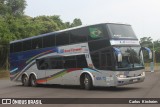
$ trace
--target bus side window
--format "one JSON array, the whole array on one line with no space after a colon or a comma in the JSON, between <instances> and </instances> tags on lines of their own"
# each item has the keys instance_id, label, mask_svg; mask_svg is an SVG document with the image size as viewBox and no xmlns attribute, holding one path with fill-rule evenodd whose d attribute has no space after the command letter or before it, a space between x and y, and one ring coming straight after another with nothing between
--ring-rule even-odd
<instances>
[{"instance_id":1,"label":"bus side window","mask_svg":"<svg viewBox=\"0 0 160 107\"><path fill-rule=\"evenodd\" d=\"M87 44L89 44L89 48L91 52L96 51L103 48L108 47L110 42L108 40L104 39L103 40L91 41Z\"/></svg>"},{"instance_id":2,"label":"bus side window","mask_svg":"<svg viewBox=\"0 0 160 107\"><path fill-rule=\"evenodd\" d=\"M95 52L97 53L91 53L91 56L94 67L99 69L100 67L100 56L99 52Z\"/></svg>"},{"instance_id":3,"label":"bus side window","mask_svg":"<svg viewBox=\"0 0 160 107\"><path fill-rule=\"evenodd\" d=\"M65 60L64 63L64 68L76 68L76 60Z\"/></svg>"},{"instance_id":4,"label":"bus side window","mask_svg":"<svg viewBox=\"0 0 160 107\"><path fill-rule=\"evenodd\" d=\"M107 64L107 58L106 54L102 53L101 56L101 66L102 68L106 68Z\"/></svg>"},{"instance_id":5,"label":"bus side window","mask_svg":"<svg viewBox=\"0 0 160 107\"><path fill-rule=\"evenodd\" d=\"M62 33L56 34L56 46L65 45L69 44L69 33L68 32L64 32Z\"/></svg>"},{"instance_id":6,"label":"bus side window","mask_svg":"<svg viewBox=\"0 0 160 107\"><path fill-rule=\"evenodd\" d=\"M32 49L37 49L42 48L42 38L36 38L32 40Z\"/></svg>"},{"instance_id":7,"label":"bus side window","mask_svg":"<svg viewBox=\"0 0 160 107\"><path fill-rule=\"evenodd\" d=\"M62 69L63 67L62 62L60 61L55 61L57 60L53 61L52 60L51 67L52 65L51 69Z\"/></svg>"},{"instance_id":8,"label":"bus side window","mask_svg":"<svg viewBox=\"0 0 160 107\"><path fill-rule=\"evenodd\" d=\"M111 70L112 68L112 59L111 50L109 49L105 49L103 50L102 50L100 55L101 63L101 67L102 71L103 69L106 70Z\"/></svg>"},{"instance_id":9,"label":"bus side window","mask_svg":"<svg viewBox=\"0 0 160 107\"><path fill-rule=\"evenodd\" d=\"M45 59L38 59L36 60L37 68L40 70L44 70L49 68L49 66L47 62L46 63Z\"/></svg>"},{"instance_id":10,"label":"bus side window","mask_svg":"<svg viewBox=\"0 0 160 107\"><path fill-rule=\"evenodd\" d=\"M76 68L77 62L76 61L76 57L74 56L66 56L62 58L64 59L63 60L64 68Z\"/></svg>"},{"instance_id":11,"label":"bus side window","mask_svg":"<svg viewBox=\"0 0 160 107\"><path fill-rule=\"evenodd\" d=\"M72 30L70 33L70 42L71 44L74 43L86 42L88 38L89 33L87 29L88 28L83 27L85 28L81 28L76 30Z\"/></svg>"},{"instance_id":12,"label":"bus side window","mask_svg":"<svg viewBox=\"0 0 160 107\"><path fill-rule=\"evenodd\" d=\"M23 41L23 51L31 50L32 49L31 40L26 40L28 41Z\"/></svg>"},{"instance_id":13,"label":"bus side window","mask_svg":"<svg viewBox=\"0 0 160 107\"><path fill-rule=\"evenodd\" d=\"M111 57L112 57L110 53L107 53L107 66L111 67L112 66L112 62Z\"/></svg>"},{"instance_id":14,"label":"bus side window","mask_svg":"<svg viewBox=\"0 0 160 107\"><path fill-rule=\"evenodd\" d=\"M76 55L77 63L77 68L88 68L88 65L86 60L85 55L78 55L77 57Z\"/></svg>"},{"instance_id":15,"label":"bus side window","mask_svg":"<svg viewBox=\"0 0 160 107\"><path fill-rule=\"evenodd\" d=\"M52 69L61 69L76 68L86 68L88 67L87 62L85 56L86 55L79 55L75 56L69 56L61 57L49 58L37 59L36 61L37 67L39 70Z\"/></svg>"},{"instance_id":16,"label":"bus side window","mask_svg":"<svg viewBox=\"0 0 160 107\"><path fill-rule=\"evenodd\" d=\"M43 48L48 47L56 46L55 45L55 35L51 35L43 37Z\"/></svg>"},{"instance_id":17,"label":"bus side window","mask_svg":"<svg viewBox=\"0 0 160 107\"><path fill-rule=\"evenodd\" d=\"M14 52L21 52L22 50L22 42L17 42L19 43L14 43Z\"/></svg>"},{"instance_id":18,"label":"bus side window","mask_svg":"<svg viewBox=\"0 0 160 107\"><path fill-rule=\"evenodd\" d=\"M14 44L10 44L10 53L13 53L14 51Z\"/></svg>"}]
</instances>

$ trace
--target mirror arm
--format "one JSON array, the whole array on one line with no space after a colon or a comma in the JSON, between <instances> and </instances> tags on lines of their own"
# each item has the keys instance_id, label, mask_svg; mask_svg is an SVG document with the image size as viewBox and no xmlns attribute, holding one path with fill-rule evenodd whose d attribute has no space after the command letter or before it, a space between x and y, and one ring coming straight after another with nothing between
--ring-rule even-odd
<instances>
[{"instance_id":1,"label":"mirror arm","mask_svg":"<svg viewBox=\"0 0 160 107\"><path fill-rule=\"evenodd\" d=\"M152 59L152 53L150 49L146 47L141 47L141 50L144 50L148 52L149 58L150 59Z\"/></svg>"}]
</instances>

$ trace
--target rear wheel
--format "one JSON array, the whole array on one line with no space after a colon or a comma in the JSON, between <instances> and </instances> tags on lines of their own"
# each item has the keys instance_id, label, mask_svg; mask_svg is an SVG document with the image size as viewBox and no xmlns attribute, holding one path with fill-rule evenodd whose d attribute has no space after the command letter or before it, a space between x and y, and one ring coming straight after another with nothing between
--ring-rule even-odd
<instances>
[{"instance_id":1,"label":"rear wheel","mask_svg":"<svg viewBox=\"0 0 160 107\"><path fill-rule=\"evenodd\" d=\"M22 85L24 86L28 86L29 84L28 77L25 75L23 75L22 78Z\"/></svg>"},{"instance_id":2,"label":"rear wheel","mask_svg":"<svg viewBox=\"0 0 160 107\"><path fill-rule=\"evenodd\" d=\"M86 90L91 90L93 88L92 79L89 74L85 74L84 77L83 81L84 87Z\"/></svg>"},{"instance_id":3,"label":"rear wheel","mask_svg":"<svg viewBox=\"0 0 160 107\"><path fill-rule=\"evenodd\" d=\"M33 75L31 75L30 80L30 84L32 87L36 87L37 85L36 81L36 77Z\"/></svg>"}]
</instances>

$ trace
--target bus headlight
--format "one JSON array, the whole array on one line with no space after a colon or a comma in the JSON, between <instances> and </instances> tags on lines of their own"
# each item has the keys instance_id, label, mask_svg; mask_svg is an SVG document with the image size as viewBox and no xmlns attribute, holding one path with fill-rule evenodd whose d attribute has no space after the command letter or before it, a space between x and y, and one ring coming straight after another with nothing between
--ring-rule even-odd
<instances>
[{"instance_id":1,"label":"bus headlight","mask_svg":"<svg viewBox=\"0 0 160 107\"><path fill-rule=\"evenodd\" d=\"M142 72L141 76L145 76L145 72L146 71Z\"/></svg>"},{"instance_id":2,"label":"bus headlight","mask_svg":"<svg viewBox=\"0 0 160 107\"><path fill-rule=\"evenodd\" d=\"M117 74L116 76L120 78L126 78L126 76L122 74Z\"/></svg>"}]
</instances>

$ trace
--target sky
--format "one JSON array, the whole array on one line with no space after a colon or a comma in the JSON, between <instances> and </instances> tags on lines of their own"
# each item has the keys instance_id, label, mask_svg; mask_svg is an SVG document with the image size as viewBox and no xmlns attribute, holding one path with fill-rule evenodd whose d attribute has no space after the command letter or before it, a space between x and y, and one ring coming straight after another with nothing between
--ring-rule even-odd
<instances>
[{"instance_id":1,"label":"sky","mask_svg":"<svg viewBox=\"0 0 160 107\"><path fill-rule=\"evenodd\" d=\"M94 24L96 23L107 22L124 23L131 24L133 29L136 34L138 38L147 37L151 36L150 37L154 40L160 40L160 0L26 0L27 4L27 6L25 10L25 14L29 16L34 17L42 15L50 15L48 16L55 15L59 15L61 19L65 22L71 22L76 18L80 18L84 26L85 25Z\"/></svg>"}]
</instances>

